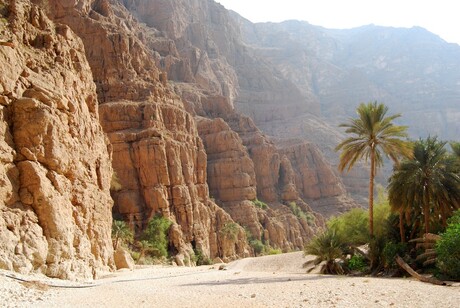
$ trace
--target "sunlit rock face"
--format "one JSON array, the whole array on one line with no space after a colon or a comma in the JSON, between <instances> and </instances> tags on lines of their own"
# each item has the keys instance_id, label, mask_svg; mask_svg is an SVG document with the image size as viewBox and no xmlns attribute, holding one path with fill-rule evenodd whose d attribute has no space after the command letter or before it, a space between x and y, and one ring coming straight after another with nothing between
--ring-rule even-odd
<instances>
[{"instance_id":1,"label":"sunlit rock face","mask_svg":"<svg viewBox=\"0 0 460 308\"><path fill-rule=\"evenodd\" d=\"M113 268L113 251L110 237L112 201L109 190L112 171L109 144L99 123L96 90L81 40L68 26L50 21L45 12L27 1L11 1L8 6L2 3L2 13L9 21L0 25L2 34L11 44L0 45L0 60L2 71L0 78L0 129L1 133L0 180L0 268L18 271L22 273L39 272L54 277L69 279L97 277L98 273Z\"/></svg>"}]
</instances>

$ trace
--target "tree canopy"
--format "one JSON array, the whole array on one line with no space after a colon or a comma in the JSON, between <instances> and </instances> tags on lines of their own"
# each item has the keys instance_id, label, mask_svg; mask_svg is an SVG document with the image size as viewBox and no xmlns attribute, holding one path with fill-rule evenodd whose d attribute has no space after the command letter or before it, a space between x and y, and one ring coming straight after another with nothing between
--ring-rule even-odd
<instances>
[{"instance_id":1,"label":"tree canopy","mask_svg":"<svg viewBox=\"0 0 460 308\"><path fill-rule=\"evenodd\" d=\"M449 217L454 210L459 208L460 202L460 176L458 172L458 161L453 155L449 155L445 147L446 142L440 141L435 137L429 137L425 140L421 139L414 143L413 157L402 161L395 169L389 181L389 200L393 210L402 212L408 222L412 218L419 219L418 223L424 226L425 233L430 232L430 218L439 224L439 219L445 227L447 217Z\"/></svg>"},{"instance_id":2,"label":"tree canopy","mask_svg":"<svg viewBox=\"0 0 460 308\"><path fill-rule=\"evenodd\" d=\"M347 134L351 134L352 136L344 140L336 147L336 151L341 151L339 166L339 171L349 170L354 166L356 162L363 159L370 162L369 197L369 231L371 236L373 236L373 209L374 187L374 179L376 174L377 168L383 165L385 155L397 163L400 156L407 156L411 155L411 148L409 143L405 141L407 127L396 125L392 122L401 115L398 114L387 116L388 107L381 103L374 102L366 103L361 103L357 109L358 118L351 118L348 123L341 124L340 127L344 127Z\"/></svg>"}]
</instances>

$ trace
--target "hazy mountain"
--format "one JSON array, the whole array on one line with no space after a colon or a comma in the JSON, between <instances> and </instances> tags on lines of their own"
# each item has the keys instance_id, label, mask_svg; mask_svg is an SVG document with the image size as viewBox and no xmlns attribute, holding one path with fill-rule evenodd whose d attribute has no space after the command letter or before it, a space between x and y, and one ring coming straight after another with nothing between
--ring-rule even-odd
<instances>
[{"instance_id":1,"label":"hazy mountain","mask_svg":"<svg viewBox=\"0 0 460 308\"><path fill-rule=\"evenodd\" d=\"M391 113L403 113L402 123L409 125L412 137L436 135L446 139L458 139L460 129L460 46L446 42L437 36L420 27L406 28L394 28L369 25L353 29L341 30L327 29L312 25L306 22L290 21L279 23L264 23L252 24L234 15L242 26L245 40L249 45L258 50L261 57L266 58L305 93L314 96L320 104L322 117L334 124L343 121L344 117L353 115L355 107L361 102L377 100L390 106Z\"/></svg>"}]
</instances>

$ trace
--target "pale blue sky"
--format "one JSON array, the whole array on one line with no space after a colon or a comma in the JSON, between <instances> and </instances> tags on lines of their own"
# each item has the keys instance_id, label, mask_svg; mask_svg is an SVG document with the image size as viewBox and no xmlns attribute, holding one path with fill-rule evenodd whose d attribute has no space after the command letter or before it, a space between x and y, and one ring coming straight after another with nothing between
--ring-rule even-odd
<instances>
[{"instance_id":1,"label":"pale blue sky","mask_svg":"<svg viewBox=\"0 0 460 308\"><path fill-rule=\"evenodd\" d=\"M454 42L460 45L460 12L458 8L460 4L457 0L387 0L383 1L361 0L234 0L215 0L229 9L233 10L253 22L259 22L270 21L277 22L290 19L304 20L312 24L330 28L350 28L370 24L397 27L405 27L420 26L438 35L448 42Z\"/></svg>"}]
</instances>

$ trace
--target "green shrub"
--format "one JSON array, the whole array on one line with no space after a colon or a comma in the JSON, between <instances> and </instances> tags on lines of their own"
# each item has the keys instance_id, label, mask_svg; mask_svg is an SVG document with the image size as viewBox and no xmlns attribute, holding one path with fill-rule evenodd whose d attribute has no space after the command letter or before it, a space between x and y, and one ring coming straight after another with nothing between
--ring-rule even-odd
<instances>
[{"instance_id":1,"label":"green shrub","mask_svg":"<svg viewBox=\"0 0 460 308\"><path fill-rule=\"evenodd\" d=\"M407 250L407 245L404 243L397 243L390 241L389 241L384 246L382 254L383 264L386 269L393 268L397 268L398 266L396 262L395 261L396 256L398 255L402 257L406 254Z\"/></svg>"},{"instance_id":2,"label":"green shrub","mask_svg":"<svg viewBox=\"0 0 460 308\"><path fill-rule=\"evenodd\" d=\"M460 280L460 209L449 220L448 226L445 232L441 234L441 238L436 245L437 259L436 266L444 276L445 275L451 279Z\"/></svg>"},{"instance_id":3,"label":"green shrub","mask_svg":"<svg viewBox=\"0 0 460 308\"><path fill-rule=\"evenodd\" d=\"M130 253L134 261L137 263L140 257L140 252L136 251L130 251Z\"/></svg>"},{"instance_id":4,"label":"green shrub","mask_svg":"<svg viewBox=\"0 0 460 308\"><path fill-rule=\"evenodd\" d=\"M249 241L249 244L253 249L256 256L261 254L263 253L265 249L265 246L262 242L262 241L255 239L253 239Z\"/></svg>"},{"instance_id":5,"label":"green shrub","mask_svg":"<svg viewBox=\"0 0 460 308\"><path fill-rule=\"evenodd\" d=\"M265 249L268 251L266 253L269 255L273 255L282 254L282 250L278 248L267 247L269 248Z\"/></svg>"},{"instance_id":6,"label":"green shrub","mask_svg":"<svg viewBox=\"0 0 460 308\"><path fill-rule=\"evenodd\" d=\"M386 194L384 188L379 185L377 189L378 189L378 196L376 201L374 205L374 234L377 236L387 237L389 230L389 219L391 212L391 208Z\"/></svg>"},{"instance_id":7,"label":"green shrub","mask_svg":"<svg viewBox=\"0 0 460 308\"><path fill-rule=\"evenodd\" d=\"M344 270L340 262L336 262L336 258L342 258L345 247L344 242L333 230L329 229L324 232L318 235L314 238L310 242L305 249L305 253L315 255L318 257L312 262L316 265L320 264L322 261L326 261L326 264L321 268L321 273L338 274L344 274Z\"/></svg>"},{"instance_id":8,"label":"green shrub","mask_svg":"<svg viewBox=\"0 0 460 308\"><path fill-rule=\"evenodd\" d=\"M353 255L349 261L348 262L348 268L353 271L363 271L367 266L366 262L364 257L360 255Z\"/></svg>"},{"instance_id":9,"label":"green shrub","mask_svg":"<svg viewBox=\"0 0 460 308\"><path fill-rule=\"evenodd\" d=\"M252 200L253 204L257 207L265 210L268 209L268 205L264 202L257 199L257 198L254 200Z\"/></svg>"},{"instance_id":10,"label":"green shrub","mask_svg":"<svg viewBox=\"0 0 460 308\"><path fill-rule=\"evenodd\" d=\"M167 233L172 223L171 221L159 215L150 220L147 227L143 233L140 239L149 242L148 253L156 257L167 257L168 254L167 251L168 246Z\"/></svg>"},{"instance_id":11,"label":"green shrub","mask_svg":"<svg viewBox=\"0 0 460 308\"><path fill-rule=\"evenodd\" d=\"M342 238L337 235L334 230L329 229L324 232L318 235L312 239L305 249L305 253L315 255L322 261L331 261L336 259L342 257L345 246Z\"/></svg>"},{"instance_id":12,"label":"green shrub","mask_svg":"<svg viewBox=\"0 0 460 308\"><path fill-rule=\"evenodd\" d=\"M294 202L290 202L289 205L290 208L293 214L300 219L305 219L308 223L308 219L307 216L299 206Z\"/></svg>"},{"instance_id":13,"label":"green shrub","mask_svg":"<svg viewBox=\"0 0 460 308\"><path fill-rule=\"evenodd\" d=\"M383 252L385 247L387 243L387 238L383 236L377 235L375 236L369 240L369 250L370 268L373 270L380 270L380 269L384 268L384 261Z\"/></svg>"},{"instance_id":14,"label":"green shrub","mask_svg":"<svg viewBox=\"0 0 460 308\"><path fill-rule=\"evenodd\" d=\"M354 245L361 245L370 242L369 233L369 214L367 209L355 208L347 212L342 214L339 216L331 218L327 223L328 228L334 230L338 236L340 236L346 243ZM376 237L386 237L389 231L388 225L389 225L388 219L391 212L389 204L384 192L383 188L379 188L378 196L374 206L374 233Z\"/></svg>"},{"instance_id":15,"label":"green shrub","mask_svg":"<svg viewBox=\"0 0 460 308\"><path fill-rule=\"evenodd\" d=\"M453 213L452 217L449 218L447 222L448 222L448 225L451 225L460 224L460 209L458 210L457 211Z\"/></svg>"},{"instance_id":16,"label":"green shrub","mask_svg":"<svg viewBox=\"0 0 460 308\"><path fill-rule=\"evenodd\" d=\"M199 249L194 249L194 256L192 257L192 261L196 263L197 266L204 265L209 265L213 264L213 261L208 257L202 254L204 253Z\"/></svg>"},{"instance_id":17,"label":"green shrub","mask_svg":"<svg viewBox=\"0 0 460 308\"><path fill-rule=\"evenodd\" d=\"M238 224L234 222L229 222L231 223L227 223L221 228L220 232L223 237L230 240L236 241L239 231L239 226Z\"/></svg>"},{"instance_id":18,"label":"green shrub","mask_svg":"<svg viewBox=\"0 0 460 308\"><path fill-rule=\"evenodd\" d=\"M366 243L369 241L368 214L366 210L359 208L355 208L337 217L331 218L327 223L328 228L332 230L336 236L341 238L344 242L355 245L361 245Z\"/></svg>"},{"instance_id":19,"label":"green shrub","mask_svg":"<svg viewBox=\"0 0 460 308\"><path fill-rule=\"evenodd\" d=\"M315 221L316 219L312 213L307 213L305 214L306 216L307 223L309 226L313 226L315 225Z\"/></svg>"}]
</instances>

